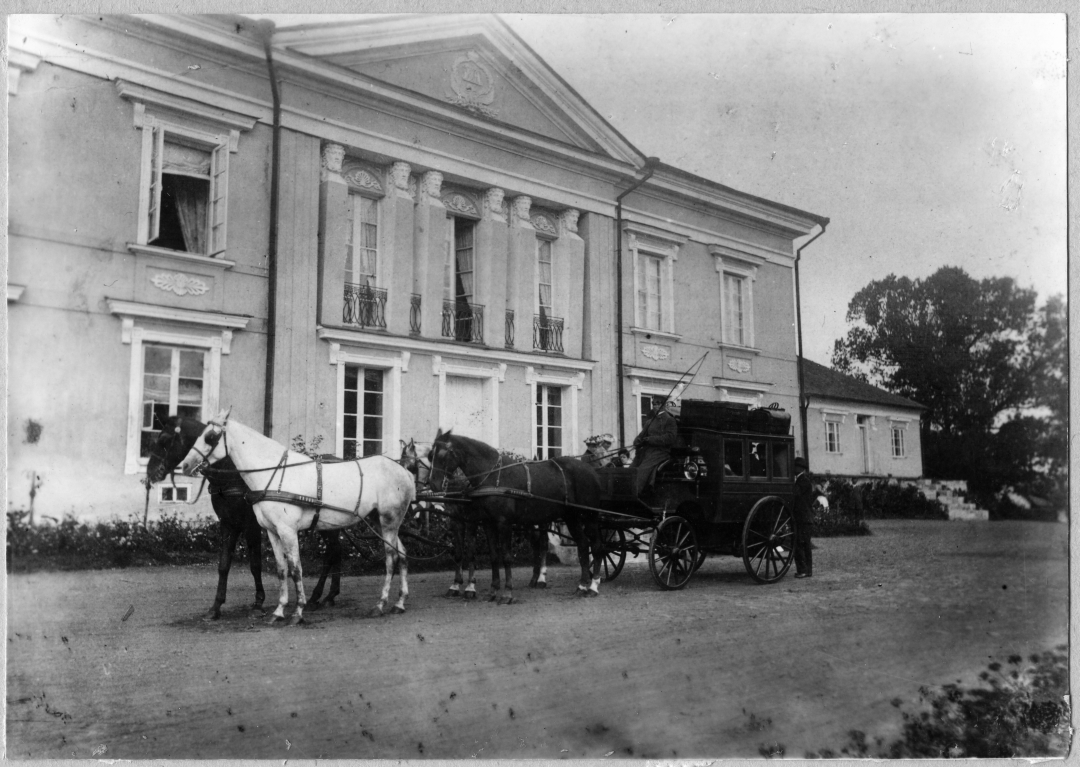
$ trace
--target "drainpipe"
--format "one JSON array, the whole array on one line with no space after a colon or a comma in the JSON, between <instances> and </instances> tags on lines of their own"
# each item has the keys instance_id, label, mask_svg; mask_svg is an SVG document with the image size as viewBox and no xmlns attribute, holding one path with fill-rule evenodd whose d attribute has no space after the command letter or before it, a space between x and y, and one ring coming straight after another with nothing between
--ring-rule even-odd
<instances>
[{"instance_id":1,"label":"drainpipe","mask_svg":"<svg viewBox=\"0 0 1080 767\"><path fill-rule=\"evenodd\" d=\"M617 316L616 330L617 334L617 385L619 446L626 446L624 415L625 394L624 389L623 326L622 223L622 199L646 182L654 173L660 161L658 157L647 157L644 162L644 176L637 180L627 189L616 197L616 237L617 241L615 254L617 283L616 292Z\"/></svg>"},{"instance_id":2,"label":"drainpipe","mask_svg":"<svg viewBox=\"0 0 1080 767\"><path fill-rule=\"evenodd\" d=\"M804 393L803 341L802 332L799 266L802 251L811 243L825 233L829 220L825 219L820 222L821 231L812 237L796 251L794 271L795 277L797 333L798 349L797 366L802 452L803 457L809 461L807 425L807 412L809 403Z\"/></svg>"},{"instance_id":3,"label":"drainpipe","mask_svg":"<svg viewBox=\"0 0 1080 767\"><path fill-rule=\"evenodd\" d=\"M276 331L276 301L278 246L278 223L281 121L281 102L271 44L276 24L271 20L262 19L256 22L257 33L262 39L271 87L273 107L273 122L269 224L267 264L268 268L268 288L265 387L263 424L264 436L272 436Z\"/></svg>"}]
</instances>

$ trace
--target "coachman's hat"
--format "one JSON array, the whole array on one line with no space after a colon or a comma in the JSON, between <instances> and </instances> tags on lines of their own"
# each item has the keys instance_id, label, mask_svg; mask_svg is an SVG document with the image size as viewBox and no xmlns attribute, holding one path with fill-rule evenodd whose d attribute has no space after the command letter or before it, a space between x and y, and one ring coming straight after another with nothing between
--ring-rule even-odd
<instances>
[{"instance_id":1,"label":"coachman's hat","mask_svg":"<svg viewBox=\"0 0 1080 767\"><path fill-rule=\"evenodd\" d=\"M808 462L804 457L800 456L794 459L793 465L796 469L800 469L804 471L808 471Z\"/></svg>"}]
</instances>

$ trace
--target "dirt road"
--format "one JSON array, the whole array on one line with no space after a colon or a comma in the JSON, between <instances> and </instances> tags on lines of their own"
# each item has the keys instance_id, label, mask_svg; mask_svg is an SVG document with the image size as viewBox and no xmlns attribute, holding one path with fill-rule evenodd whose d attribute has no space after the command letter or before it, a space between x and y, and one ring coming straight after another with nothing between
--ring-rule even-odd
<instances>
[{"instance_id":1,"label":"dirt road","mask_svg":"<svg viewBox=\"0 0 1080 767\"><path fill-rule=\"evenodd\" d=\"M211 600L216 574L210 566L8 576L7 756L14 758L506 758L633 758L757 757L759 746L780 743L788 756L845 744L848 729L892 737L899 729L894 697L914 705L919 685L972 680L988 663L1014 653L1030 654L1066 641L1068 628L1067 527L1060 523L874 522L872 537L817 540L815 578L755 586L735 558L709 559L684 592L659 592L642 564L632 564L594 600L571 598L577 568L555 568L548 592L521 590L519 605L466 604L441 598L450 578L443 574L413 575L408 613L376 620L362 618L377 598L381 578L347 578L339 606L312 614L307 626L275 629L249 619L250 577L238 569L223 619L210 625L198 619Z\"/></svg>"}]
</instances>

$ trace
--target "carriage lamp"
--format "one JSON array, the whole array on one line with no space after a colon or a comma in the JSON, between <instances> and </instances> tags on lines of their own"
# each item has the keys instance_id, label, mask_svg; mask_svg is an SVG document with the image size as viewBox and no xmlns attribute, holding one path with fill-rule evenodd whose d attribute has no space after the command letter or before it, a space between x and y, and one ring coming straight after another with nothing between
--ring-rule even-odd
<instances>
[{"instance_id":1,"label":"carriage lamp","mask_svg":"<svg viewBox=\"0 0 1080 767\"><path fill-rule=\"evenodd\" d=\"M690 456L685 459L683 469L683 473L686 479L693 481L705 478L707 474L707 468L704 460L699 456Z\"/></svg>"}]
</instances>

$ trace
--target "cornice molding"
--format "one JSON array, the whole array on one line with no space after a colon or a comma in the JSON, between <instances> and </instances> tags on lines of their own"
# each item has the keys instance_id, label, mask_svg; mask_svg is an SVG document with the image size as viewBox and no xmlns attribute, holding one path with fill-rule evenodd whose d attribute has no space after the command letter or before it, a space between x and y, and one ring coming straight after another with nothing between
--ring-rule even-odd
<instances>
[{"instance_id":1,"label":"cornice molding","mask_svg":"<svg viewBox=\"0 0 1080 767\"><path fill-rule=\"evenodd\" d=\"M235 261L215 258L153 246L134 243L127 243L127 249L137 256L149 256L162 257L177 261L181 263L197 264L223 270L230 270L236 265Z\"/></svg>"},{"instance_id":2,"label":"cornice molding","mask_svg":"<svg viewBox=\"0 0 1080 767\"><path fill-rule=\"evenodd\" d=\"M244 111L220 106L211 106L196 98L179 96L150 87L134 83L128 80L119 79L114 83L121 98L136 103L141 103L188 117L192 117L221 126L227 130L251 130L262 115L262 111L250 107ZM237 102L236 107L243 106Z\"/></svg>"},{"instance_id":3,"label":"cornice molding","mask_svg":"<svg viewBox=\"0 0 1080 767\"><path fill-rule=\"evenodd\" d=\"M132 302L118 299L106 298L111 313L122 318L135 318L201 326L210 328L245 329L252 318L244 316L213 312L206 312Z\"/></svg>"}]
</instances>

